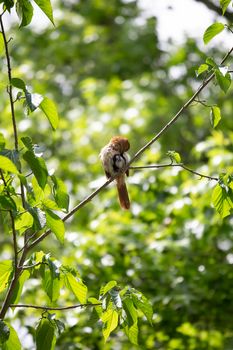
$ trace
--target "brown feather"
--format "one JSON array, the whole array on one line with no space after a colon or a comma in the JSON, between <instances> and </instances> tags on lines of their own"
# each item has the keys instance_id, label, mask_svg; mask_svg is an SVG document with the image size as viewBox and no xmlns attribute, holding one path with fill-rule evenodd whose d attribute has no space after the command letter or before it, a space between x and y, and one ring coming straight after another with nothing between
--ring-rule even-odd
<instances>
[{"instance_id":1,"label":"brown feather","mask_svg":"<svg viewBox=\"0 0 233 350\"><path fill-rule=\"evenodd\" d=\"M130 202L126 185L124 177L124 175L123 175L116 178L118 194L120 204L122 208L127 210L130 209Z\"/></svg>"}]
</instances>

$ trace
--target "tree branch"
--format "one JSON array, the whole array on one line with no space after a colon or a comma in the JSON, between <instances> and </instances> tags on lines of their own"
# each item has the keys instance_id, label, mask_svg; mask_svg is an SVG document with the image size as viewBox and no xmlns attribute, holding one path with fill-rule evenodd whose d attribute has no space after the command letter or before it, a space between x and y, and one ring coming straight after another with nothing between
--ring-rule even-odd
<instances>
[{"instance_id":1,"label":"tree branch","mask_svg":"<svg viewBox=\"0 0 233 350\"><path fill-rule=\"evenodd\" d=\"M77 308L90 307L101 306L102 304L103 303L94 304L89 303L85 304L79 304L63 307L56 307L40 306L29 304L10 304L9 307L16 308L28 308L39 309L47 311L56 311L63 310L61 311L68 310Z\"/></svg>"},{"instance_id":2,"label":"tree branch","mask_svg":"<svg viewBox=\"0 0 233 350\"><path fill-rule=\"evenodd\" d=\"M143 166L132 166L128 168L132 170L149 169L156 169L168 167L178 167L183 168L183 169L196 175L201 177L202 178L206 178L210 180L218 181L219 179L215 177L210 176L202 174L189 168L182 163L174 164L172 163L168 163L170 164L164 164L158 165L154 164Z\"/></svg>"}]
</instances>

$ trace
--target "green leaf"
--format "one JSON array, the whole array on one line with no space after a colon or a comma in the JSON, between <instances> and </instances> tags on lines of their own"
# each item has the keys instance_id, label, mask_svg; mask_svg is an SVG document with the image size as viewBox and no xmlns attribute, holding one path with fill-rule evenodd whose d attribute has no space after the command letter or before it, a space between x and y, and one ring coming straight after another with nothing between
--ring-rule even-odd
<instances>
[{"instance_id":1,"label":"green leaf","mask_svg":"<svg viewBox=\"0 0 233 350\"><path fill-rule=\"evenodd\" d=\"M51 321L46 318L42 318L36 330L36 350L53 350L55 347L56 340L55 333L55 326Z\"/></svg>"},{"instance_id":2,"label":"green leaf","mask_svg":"<svg viewBox=\"0 0 233 350\"><path fill-rule=\"evenodd\" d=\"M212 201L216 209L219 213L222 218L223 218L231 214L233 207L233 191L231 188L224 184L220 183L218 183L215 187L212 194Z\"/></svg>"},{"instance_id":3,"label":"green leaf","mask_svg":"<svg viewBox=\"0 0 233 350\"><path fill-rule=\"evenodd\" d=\"M10 10L14 5L14 0L1 0L0 2L4 2L4 5L10 14Z\"/></svg>"},{"instance_id":4,"label":"green leaf","mask_svg":"<svg viewBox=\"0 0 233 350\"><path fill-rule=\"evenodd\" d=\"M7 158L15 165L17 169L20 169L21 165L19 159L19 152L15 150L5 149L4 148L1 152L1 155ZM0 162L0 168L1 166L1 160ZM19 177L19 172L18 175Z\"/></svg>"},{"instance_id":5,"label":"green leaf","mask_svg":"<svg viewBox=\"0 0 233 350\"><path fill-rule=\"evenodd\" d=\"M209 68L210 67L206 64L201 64L198 68L196 72L197 76L199 76L203 73L207 71Z\"/></svg>"},{"instance_id":6,"label":"green leaf","mask_svg":"<svg viewBox=\"0 0 233 350\"><path fill-rule=\"evenodd\" d=\"M8 158L4 156L1 156L0 154L0 168L4 171L10 172L16 174L18 174L18 171L14 163Z\"/></svg>"},{"instance_id":7,"label":"green leaf","mask_svg":"<svg viewBox=\"0 0 233 350\"><path fill-rule=\"evenodd\" d=\"M4 53L5 49L4 40L3 35L0 31L0 56Z\"/></svg>"},{"instance_id":8,"label":"green leaf","mask_svg":"<svg viewBox=\"0 0 233 350\"><path fill-rule=\"evenodd\" d=\"M12 210L16 211L17 209L17 207L13 199L12 198L12 197L4 195L0 195L0 208L8 210Z\"/></svg>"},{"instance_id":9,"label":"green leaf","mask_svg":"<svg viewBox=\"0 0 233 350\"><path fill-rule=\"evenodd\" d=\"M24 270L20 277L18 281L15 289L14 290L11 300L10 304L17 304L20 299L22 292L23 286L27 279L29 279L30 275L30 272L26 270Z\"/></svg>"},{"instance_id":10,"label":"green leaf","mask_svg":"<svg viewBox=\"0 0 233 350\"><path fill-rule=\"evenodd\" d=\"M10 330L10 334L8 340L4 343L3 344L1 350L21 350L21 346L19 338L17 334L17 333L13 327L8 324L10 323L6 323Z\"/></svg>"},{"instance_id":11,"label":"green leaf","mask_svg":"<svg viewBox=\"0 0 233 350\"><path fill-rule=\"evenodd\" d=\"M35 207L29 207L29 211L33 217L34 221L34 223L36 230L40 230L45 227L46 223L46 217L45 212L40 209L41 208Z\"/></svg>"},{"instance_id":12,"label":"green leaf","mask_svg":"<svg viewBox=\"0 0 233 350\"><path fill-rule=\"evenodd\" d=\"M226 93L229 88L231 84L231 75L228 73L225 74L225 75L221 73L222 72L218 69L216 69L215 72L215 76L219 86L222 90Z\"/></svg>"},{"instance_id":13,"label":"green leaf","mask_svg":"<svg viewBox=\"0 0 233 350\"><path fill-rule=\"evenodd\" d=\"M87 295L87 287L83 283L81 280L77 280L72 274L68 272L69 273L65 273L64 278L65 284L69 290L73 292L73 293L80 302L80 303L84 304L86 303Z\"/></svg>"},{"instance_id":14,"label":"green leaf","mask_svg":"<svg viewBox=\"0 0 233 350\"><path fill-rule=\"evenodd\" d=\"M54 24L53 16L53 12L52 7L50 1L51 0L34 0L35 2L41 9L53 24Z\"/></svg>"},{"instance_id":15,"label":"green leaf","mask_svg":"<svg viewBox=\"0 0 233 350\"><path fill-rule=\"evenodd\" d=\"M138 345L138 327L137 323L132 324L134 325L128 326L125 324L123 324L123 328L127 336L132 344L137 345Z\"/></svg>"},{"instance_id":16,"label":"green leaf","mask_svg":"<svg viewBox=\"0 0 233 350\"><path fill-rule=\"evenodd\" d=\"M0 134L0 151L4 149L5 148L5 144L6 142L3 134L1 132Z\"/></svg>"},{"instance_id":17,"label":"green leaf","mask_svg":"<svg viewBox=\"0 0 233 350\"><path fill-rule=\"evenodd\" d=\"M13 270L12 261L10 260L4 260L0 262L0 293L5 289L6 289L8 285L9 277L10 277Z\"/></svg>"},{"instance_id":18,"label":"green leaf","mask_svg":"<svg viewBox=\"0 0 233 350\"><path fill-rule=\"evenodd\" d=\"M42 202L45 207L52 210L60 210L60 207L52 200L48 198L47 198L42 201Z\"/></svg>"},{"instance_id":19,"label":"green leaf","mask_svg":"<svg viewBox=\"0 0 233 350\"><path fill-rule=\"evenodd\" d=\"M49 266L48 270L47 267L43 274L43 287L51 302L55 302L59 297L60 293L60 273L58 267L50 260L52 259L47 259L46 262Z\"/></svg>"},{"instance_id":20,"label":"green leaf","mask_svg":"<svg viewBox=\"0 0 233 350\"><path fill-rule=\"evenodd\" d=\"M54 186L53 190L55 199L57 204L58 204L59 208L64 209L67 211L68 211L69 205L69 197L65 183L60 179L54 176L51 176L51 178L54 184Z\"/></svg>"},{"instance_id":21,"label":"green leaf","mask_svg":"<svg viewBox=\"0 0 233 350\"><path fill-rule=\"evenodd\" d=\"M44 113L47 117L54 131L55 131L58 126L59 119L56 106L54 102L50 99L46 97L45 97L41 103L40 103L39 107Z\"/></svg>"},{"instance_id":22,"label":"green leaf","mask_svg":"<svg viewBox=\"0 0 233 350\"><path fill-rule=\"evenodd\" d=\"M216 68L218 67L214 60L210 57L209 56L206 60L206 64L209 66Z\"/></svg>"},{"instance_id":23,"label":"green leaf","mask_svg":"<svg viewBox=\"0 0 233 350\"><path fill-rule=\"evenodd\" d=\"M26 86L23 80L22 80L18 78L12 78L11 80L11 84L15 87L17 88L25 91L26 90Z\"/></svg>"},{"instance_id":24,"label":"green leaf","mask_svg":"<svg viewBox=\"0 0 233 350\"><path fill-rule=\"evenodd\" d=\"M43 158L39 158L35 156L33 152L27 150L23 156L24 159L28 164L32 171L35 176L38 183L41 188L44 189L45 185L46 185L47 181L48 172L44 161Z\"/></svg>"},{"instance_id":25,"label":"green leaf","mask_svg":"<svg viewBox=\"0 0 233 350\"><path fill-rule=\"evenodd\" d=\"M104 296L106 293L117 285L117 282L115 281L109 281L106 285L101 287L100 292L100 296Z\"/></svg>"},{"instance_id":26,"label":"green leaf","mask_svg":"<svg viewBox=\"0 0 233 350\"><path fill-rule=\"evenodd\" d=\"M25 232L25 230L32 227L34 222L33 217L29 212L25 212L21 214L20 214L16 217L15 224L15 229L21 233Z\"/></svg>"},{"instance_id":27,"label":"green leaf","mask_svg":"<svg viewBox=\"0 0 233 350\"><path fill-rule=\"evenodd\" d=\"M113 309L108 309L107 311L102 314L101 319L104 324L103 329L103 334L105 341L106 342L109 337L110 333L118 326L118 312Z\"/></svg>"},{"instance_id":28,"label":"green leaf","mask_svg":"<svg viewBox=\"0 0 233 350\"><path fill-rule=\"evenodd\" d=\"M29 0L17 0L16 7L16 11L20 20L21 20L20 27L25 26L26 26L31 22L33 15L33 8Z\"/></svg>"},{"instance_id":29,"label":"green leaf","mask_svg":"<svg viewBox=\"0 0 233 350\"><path fill-rule=\"evenodd\" d=\"M215 106L211 107L211 109L210 118L212 127L215 128L218 124L221 119L221 112L219 107Z\"/></svg>"},{"instance_id":30,"label":"green leaf","mask_svg":"<svg viewBox=\"0 0 233 350\"><path fill-rule=\"evenodd\" d=\"M227 8L231 1L232 0L220 0L220 5L222 9L222 14L224 15L225 12Z\"/></svg>"},{"instance_id":31,"label":"green leaf","mask_svg":"<svg viewBox=\"0 0 233 350\"><path fill-rule=\"evenodd\" d=\"M129 339L132 343L137 345L138 343L138 324L137 326L138 316L137 311L131 298L127 297L126 297L123 302L125 312L126 312L127 317L126 321L123 325L124 330Z\"/></svg>"},{"instance_id":32,"label":"green leaf","mask_svg":"<svg viewBox=\"0 0 233 350\"><path fill-rule=\"evenodd\" d=\"M31 138L27 136L26 137L22 137L21 140L26 148L33 153L34 153L34 146Z\"/></svg>"},{"instance_id":33,"label":"green leaf","mask_svg":"<svg viewBox=\"0 0 233 350\"><path fill-rule=\"evenodd\" d=\"M172 162L175 161L176 163L180 163L181 161L181 157L179 153L175 151L168 151L167 154L170 158Z\"/></svg>"},{"instance_id":34,"label":"green leaf","mask_svg":"<svg viewBox=\"0 0 233 350\"><path fill-rule=\"evenodd\" d=\"M47 209L46 212L46 221L47 225L56 236L57 238L61 244L64 244L65 229L63 221L54 213L51 210Z\"/></svg>"},{"instance_id":35,"label":"green leaf","mask_svg":"<svg viewBox=\"0 0 233 350\"><path fill-rule=\"evenodd\" d=\"M143 294L139 293L133 293L132 298L133 298L133 302L137 309L141 310L146 317L148 321L152 324L153 310L151 303L148 300Z\"/></svg>"},{"instance_id":36,"label":"green leaf","mask_svg":"<svg viewBox=\"0 0 233 350\"><path fill-rule=\"evenodd\" d=\"M26 106L27 106L30 112L32 112L36 110L40 105L43 100L43 96L39 94L35 93L33 93L33 94L26 90L25 93L26 102Z\"/></svg>"},{"instance_id":37,"label":"green leaf","mask_svg":"<svg viewBox=\"0 0 233 350\"><path fill-rule=\"evenodd\" d=\"M5 342L9 339L10 334L10 330L7 324L2 320L0 320L0 344L1 344Z\"/></svg>"},{"instance_id":38,"label":"green leaf","mask_svg":"<svg viewBox=\"0 0 233 350\"><path fill-rule=\"evenodd\" d=\"M209 42L217 35L221 32L222 32L224 28L224 24L220 23L221 22L216 22L207 28L204 34L203 39L204 43L207 44Z\"/></svg>"}]
</instances>

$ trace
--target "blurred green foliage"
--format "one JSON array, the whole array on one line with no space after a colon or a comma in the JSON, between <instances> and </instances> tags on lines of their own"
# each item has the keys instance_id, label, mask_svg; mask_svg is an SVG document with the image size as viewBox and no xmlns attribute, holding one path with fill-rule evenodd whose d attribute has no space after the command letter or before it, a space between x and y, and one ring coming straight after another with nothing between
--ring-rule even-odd
<instances>
[{"instance_id":1,"label":"blurred green foliage","mask_svg":"<svg viewBox=\"0 0 233 350\"><path fill-rule=\"evenodd\" d=\"M77 268L89 291L89 296L96 297L101 286L114 279L123 287L128 285L140 291L152 302L154 313L152 326L143 318L139 321L139 347L132 345L121 330L115 331L106 345L101 333L100 324L95 322L91 309L57 312L55 316L66 324L66 329L58 338L56 349L135 349L198 350L233 349L232 309L233 305L232 285L233 281L233 216L222 219L213 207L211 199L215 183L177 168L160 169L131 171L128 184L132 207L130 212L121 212L116 196L116 190L113 185L103 191L66 223L65 243L62 248L53 235L46 238L37 248L53 255L65 265ZM23 79L31 91L50 97L56 102L60 116L59 128L52 133L48 123L40 109L29 116L24 116L22 102L15 103L20 137L28 136L43 149L47 167L65 182L71 197L71 208L99 185L104 178L98 155L100 150L114 134L122 134L130 139L132 155L161 129L181 107L196 89L203 77L196 78L195 71L210 55L217 63L226 53L216 48L202 53L196 42L189 38L179 47L169 43L166 50L162 49L156 31L156 18L143 18L135 1L111 0L81 1L58 1L55 5L55 28L49 26L44 29L23 28L19 30L11 29L13 40L10 44L13 68L12 77ZM232 173L233 153L232 88L226 95L213 82L199 97L211 106L216 104L220 107L222 118L216 129L211 128L210 117L211 108L195 102L181 117L134 165L169 162L166 152L172 149L180 153L182 162L201 173L216 176L223 172ZM21 302L44 305L50 303L35 276L26 282ZM1 88L1 131L5 135L8 149L13 147L9 105L4 85L4 69ZM35 332L32 324L37 322L41 311L21 309L11 315L23 335L26 330L33 336ZM11 256L11 240L9 235L0 235L0 257L8 260ZM57 304L62 306L75 303L75 298L66 290L62 288ZM31 339L29 335L23 343L23 349L32 349ZM1 212L0 225L2 232L6 231L4 216Z\"/></svg>"}]
</instances>

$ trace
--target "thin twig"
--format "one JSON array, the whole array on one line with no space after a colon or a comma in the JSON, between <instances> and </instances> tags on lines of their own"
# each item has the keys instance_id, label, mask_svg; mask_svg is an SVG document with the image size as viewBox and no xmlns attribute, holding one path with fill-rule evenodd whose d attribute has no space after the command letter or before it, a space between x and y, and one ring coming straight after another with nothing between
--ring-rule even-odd
<instances>
[{"instance_id":1,"label":"thin twig","mask_svg":"<svg viewBox=\"0 0 233 350\"><path fill-rule=\"evenodd\" d=\"M210 180L218 181L219 179L215 177L210 176L202 174L189 168L182 163L175 164L171 163L167 164L158 164L160 165L154 164L143 166L130 166L129 169L133 170L150 169L156 169L168 167L178 167L183 168L183 169L196 175L201 177L202 178L206 178Z\"/></svg>"},{"instance_id":2,"label":"thin twig","mask_svg":"<svg viewBox=\"0 0 233 350\"><path fill-rule=\"evenodd\" d=\"M40 306L29 304L10 304L9 307L16 308L30 308L43 310L50 311L56 311L63 310L61 311L68 310L78 308L90 307L101 306L102 304L103 303L94 304L89 303L85 304L79 304L63 307L56 307Z\"/></svg>"}]
</instances>

